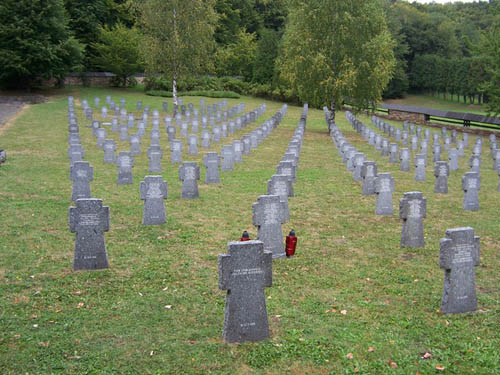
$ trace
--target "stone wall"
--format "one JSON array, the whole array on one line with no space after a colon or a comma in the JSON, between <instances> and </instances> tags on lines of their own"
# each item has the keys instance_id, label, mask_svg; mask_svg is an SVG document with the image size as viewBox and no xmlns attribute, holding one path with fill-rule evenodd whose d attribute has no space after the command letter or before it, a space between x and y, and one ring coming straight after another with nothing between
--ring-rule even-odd
<instances>
[{"instance_id":1,"label":"stone wall","mask_svg":"<svg viewBox=\"0 0 500 375\"><path fill-rule=\"evenodd\" d=\"M425 125L427 123L425 114L423 114L408 112L393 110L389 110L388 117L389 119L399 121L407 121L412 123L416 123Z\"/></svg>"}]
</instances>

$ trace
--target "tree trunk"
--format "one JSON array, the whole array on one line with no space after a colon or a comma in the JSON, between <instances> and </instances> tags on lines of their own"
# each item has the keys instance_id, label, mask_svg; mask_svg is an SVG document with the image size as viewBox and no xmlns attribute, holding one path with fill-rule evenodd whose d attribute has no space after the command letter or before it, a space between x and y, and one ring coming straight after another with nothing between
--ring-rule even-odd
<instances>
[{"instance_id":1,"label":"tree trunk","mask_svg":"<svg viewBox=\"0 0 500 375\"><path fill-rule=\"evenodd\" d=\"M173 101L174 106L176 106L178 105L177 94L177 75L175 72L173 79L172 85Z\"/></svg>"}]
</instances>

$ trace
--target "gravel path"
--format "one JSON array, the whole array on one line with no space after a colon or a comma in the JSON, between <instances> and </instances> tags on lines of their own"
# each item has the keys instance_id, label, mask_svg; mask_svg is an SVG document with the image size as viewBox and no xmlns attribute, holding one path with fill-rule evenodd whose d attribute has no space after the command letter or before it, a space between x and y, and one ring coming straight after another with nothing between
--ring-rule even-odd
<instances>
[{"instance_id":1,"label":"gravel path","mask_svg":"<svg viewBox=\"0 0 500 375\"><path fill-rule=\"evenodd\" d=\"M0 127L2 126L13 116L20 110L21 110L24 104L22 103L10 104L12 103L0 103Z\"/></svg>"}]
</instances>

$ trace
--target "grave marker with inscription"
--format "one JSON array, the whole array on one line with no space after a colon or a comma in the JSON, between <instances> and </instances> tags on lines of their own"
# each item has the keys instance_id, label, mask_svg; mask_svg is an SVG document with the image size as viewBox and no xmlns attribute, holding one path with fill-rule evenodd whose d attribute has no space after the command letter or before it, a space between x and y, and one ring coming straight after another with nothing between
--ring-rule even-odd
<instances>
[{"instance_id":1,"label":"grave marker with inscription","mask_svg":"<svg viewBox=\"0 0 500 375\"><path fill-rule=\"evenodd\" d=\"M165 209L163 200L167 198L168 195L167 190L167 183L163 181L162 176L146 176L144 180L140 184L140 199L144 201L143 218L142 225L163 225L166 221Z\"/></svg>"},{"instance_id":2,"label":"grave marker with inscription","mask_svg":"<svg viewBox=\"0 0 500 375\"><path fill-rule=\"evenodd\" d=\"M462 188L464 192L463 207L464 210L473 211L479 210L479 198L480 182L480 178L479 173L475 172L467 172L462 178Z\"/></svg>"},{"instance_id":3,"label":"grave marker with inscription","mask_svg":"<svg viewBox=\"0 0 500 375\"><path fill-rule=\"evenodd\" d=\"M181 198L188 199L194 199L199 197L198 185L198 181L200 178L200 169L197 163L188 161L183 163L179 168L179 178L182 182Z\"/></svg>"},{"instance_id":4,"label":"grave marker with inscription","mask_svg":"<svg viewBox=\"0 0 500 375\"><path fill-rule=\"evenodd\" d=\"M361 171L362 183L362 195L370 195L375 194L375 180L377 176L377 164L373 161L364 161Z\"/></svg>"},{"instance_id":5,"label":"grave marker with inscription","mask_svg":"<svg viewBox=\"0 0 500 375\"><path fill-rule=\"evenodd\" d=\"M376 204L375 215L393 215L393 201L392 203L394 188L394 179L390 173L379 173L375 180Z\"/></svg>"},{"instance_id":6,"label":"grave marker with inscription","mask_svg":"<svg viewBox=\"0 0 500 375\"><path fill-rule=\"evenodd\" d=\"M70 207L69 212L69 225L71 233L76 233L73 268L76 270L92 270L108 268L109 267L103 232L109 230L110 223L109 212L109 207L103 206L101 199L84 198L76 200L76 207Z\"/></svg>"},{"instance_id":7,"label":"grave marker with inscription","mask_svg":"<svg viewBox=\"0 0 500 375\"><path fill-rule=\"evenodd\" d=\"M227 291L225 307L223 337L224 341L231 342L260 341L269 338L269 330L264 287L272 286L272 253L264 250L264 244L260 241L246 241L242 242L232 242L228 244L228 254L220 254L218 259L219 279L219 288Z\"/></svg>"},{"instance_id":8,"label":"grave marker with inscription","mask_svg":"<svg viewBox=\"0 0 500 375\"><path fill-rule=\"evenodd\" d=\"M291 220L290 219L288 200L289 192L293 190L293 183L289 180L287 176L283 175L278 175L274 174L271 179L267 181L268 195L278 195L282 203L284 203L285 221Z\"/></svg>"},{"instance_id":9,"label":"grave marker with inscription","mask_svg":"<svg viewBox=\"0 0 500 375\"><path fill-rule=\"evenodd\" d=\"M410 192L404 193L404 197L400 200L399 213L400 217L403 221L402 228L402 232L400 244L401 247L415 248L424 247L425 243L424 243L423 220L426 216L427 201L426 200L421 192Z\"/></svg>"},{"instance_id":10,"label":"grave marker with inscription","mask_svg":"<svg viewBox=\"0 0 500 375\"><path fill-rule=\"evenodd\" d=\"M425 154L419 154L414 157L415 170L415 181L425 181L426 179L426 172L427 158Z\"/></svg>"},{"instance_id":11,"label":"grave marker with inscription","mask_svg":"<svg viewBox=\"0 0 500 375\"><path fill-rule=\"evenodd\" d=\"M253 215L253 225L258 226L258 239L264 243L264 250L272 252L274 258L280 258L286 256L284 246L282 229L281 225L287 221L286 208L285 204L282 202L279 195L263 195L258 197L258 201L252 205Z\"/></svg>"},{"instance_id":12,"label":"grave marker with inscription","mask_svg":"<svg viewBox=\"0 0 500 375\"><path fill-rule=\"evenodd\" d=\"M440 240L440 268L444 269L444 283L441 307L441 312L445 314L470 312L477 310L477 299L475 285L475 276L474 267L478 266L480 262L480 241L479 237L474 235L474 229L470 227L448 229L446 232L446 237Z\"/></svg>"},{"instance_id":13,"label":"grave marker with inscription","mask_svg":"<svg viewBox=\"0 0 500 375\"><path fill-rule=\"evenodd\" d=\"M205 183L220 183L219 171L219 167L221 163L220 158L216 152L210 152L205 154L203 159L204 165L206 169Z\"/></svg>"},{"instance_id":14,"label":"grave marker with inscription","mask_svg":"<svg viewBox=\"0 0 500 375\"><path fill-rule=\"evenodd\" d=\"M116 164L119 168L118 173L118 178L117 183L118 185L125 184L133 184L132 173L132 169L134 162L133 155L129 152L120 152L116 160Z\"/></svg>"},{"instance_id":15,"label":"grave marker with inscription","mask_svg":"<svg viewBox=\"0 0 500 375\"><path fill-rule=\"evenodd\" d=\"M115 154L116 148L116 144L114 140L110 139L106 139L103 146L104 150L104 163L115 163L116 159Z\"/></svg>"},{"instance_id":16,"label":"grave marker with inscription","mask_svg":"<svg viewBox=\"0 0 500 375\"><path fill-rule=\"evenodd\" d=\"M444 194L448 193L448 185L449 167L447 161L436 161L434 171L435 178L436 176L434 191L436 193L444 193Z\"/></svg>"},{"instance_id":17,"label":"grave marker with inscription","mask_svg":"<svg viewBox=\"0 0 500 375\"><path fill-rule=\"evenodd\" d=\"M86 198L91 198L90 186L89 182L93 180L93 169L88 162L82 161L76 161L71 165L70 170L70 177L73 182L73 187L71 200L76 202L77 199Z\"/></svg>"}]
</instances>

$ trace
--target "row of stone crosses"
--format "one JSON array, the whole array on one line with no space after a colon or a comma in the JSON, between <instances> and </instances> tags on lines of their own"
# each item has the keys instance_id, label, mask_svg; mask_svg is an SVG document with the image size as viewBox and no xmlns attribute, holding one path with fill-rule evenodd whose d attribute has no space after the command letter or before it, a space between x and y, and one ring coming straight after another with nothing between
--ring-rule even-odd
<instances>
[{"instance_id":1,"label":"row of stone crosses","mask_svg":"<svg viewBox=\"0 0 500 375\"><path fill-rule=\"evenodd\" d=\"M439 258L440 268L444 269L444 282L441 306L441 313L460 313L473 311L477 310L477 302L474 267L479 265L480 253L480 244L479 237L474 235L474 229L470 227L463 227L446 230L446 237L440 240L440 251ZM424 246L423 220L426 216L427 202L422 193L415 191L405 193L399 204L399 214L402 221L402 231L400 247L416 248ZM394 179L387 173L376 174L373 162L369 162L361 167L365 169L364 175L370 175L374 192L377 193L377 214L383 214L392 213L392 194L394 190ZM347 141L340 130L331 119L330 114L325 112L325 116L332 139L339 150ZM348 162L347 158L343 158L344 163ZM345 152L340 154L345 157ZM368 173L366 169L372 169Z\"/></svg>"},{"instance_id":2,"label":"row of stone crosses","mask_svg":"<svg viewBox=\"0 0 500 375\"><path fill-rule=\"evenodd\" d=\"M282 225L290 219L288 199L294 195L293 186L296 180L296 172L299 162L299 158L306 126L308 107L306 103L303 110L299 123L290 141L284 156L277 167L276 172L268 182L268 195L261 195L252 207L253 213L253 224L258 227L258 241L250 241L230 242L227 247L228 253L219 255L218 263L219 269L219 288L228 291L226 296L223 335L223 339L228 342L260 341L270 337L264 287L272 287L272 260L285 257L283 242Z\"/></svg>"},{"instance_id":3,"label":"row of stone crosses","mask_svg":"<svg viewBox=\"0 0 500 375\"><path fill-rule=\"evenodd\" d=\"M75 245L75 254L73 266L75 270L108 268L108 262L104 240L103 232L109 230L109 207L103 207L101 199L92 199L89 182L93 179L93 169L88 162L81 160L71 160L70 173L73 183L72 200L76 202L76 207L70 207L70 230L77 233ZM166 222L165 208L163 200L167 198L167 183L163 181L162 176L146 176L140 185L140 197L144 202L143 225L160 225ZM182 198L192 199L199 197L197 181L200 177L199 165L193 162L185 162L179 169L179 175L182 182ZM74 100L71 96L68 100L69 136L70 149L68 153L73 156L76 148L78 156L83 157L84 153L74 108ZM215 152L207 155L215 154L215 158L205 157L205 165L207 169L206 183L220 183L219 173L220 159ZM262 142L281 121L288 109L285 104L271 119L258 128L262 139L258 138ZM233 157L229 160L233 163Z\"/></svg>"},{"instance_id":4,"label":"row of stone crosses","mask_svg":"<svg viewBox=\"0 0 500 375\"><path fill-rule=\"evenodd\" d=\"M411 148L402 148L399 157L401 171L410 171L410 150L416 154L414 158L415 170L415 181L425 181L425 169L427 165L428 147L431 133L429 128L425 128L423 136L421 127L403 121L403 130L387 123L380 118L372 116L371 120L373 125L397 142L401 142L403 146L408 146L408 133L411 137ZM432 158L434 163L440 162L439 167L435 165L435 174L439 174L439 169L443 170L443 165L442 149L447 152L448 165L449 171L455 171L459 169L458 162L459 158L465 156L465 150L469 142L469 133L462 132L462 139L458 138L456 129L451 129L451 136L448 136L448 129L444 126L441 130L444 145L441 145L439 133L433 133ZM385 156L389 155L389 162L398 163L398 143L392 143L372 130L366 127L351 114L351 124L364 138ZM480 175L482 156L482 137L478 137L475 142L469 162L470 172L476 172ZM492 133L489 137L490 145L490 155L492 159L492 166L500 177L500 153L496 135ZM420 140L420 152L417 151ZM498 191L500 191L500 179L499 180ZM467 174L463 180L468 180ZM472 179L477 178L473 174ZM467 184L463 181L462 185Z\"/></svg>"},{"instance_id":5,"label":"row of stone crosses","mask_svg":"<svg viewBox=\"0 0 500 375\"><path fill-rule=\"evenodd\" d=\"M473 154L471 158L471 169L462 178L462 188L464 192L463 209L474 211L479 209L480 170L481 160L482 139L479 136L473 149ZM440 150L439 135L434 133L434 157L435 163L434 172L435 178L434 192L444 194L448 193L448 178L450 170L458 170L458 160L450 156L450 163L440 160L435 160L440 158ZM355 175L354 180L363 180L364 194L373 194L372 188L370 191L370 185L374 186L374 176L369 176L368 180L364 180L362 165L365 161L363 154L354 155L358 152L350 144L343 139L339 147L339 152L353 163L348 162L348 168L352 164L354 169L359 164L360 175ZM427 141L425 137L422 141L420 153L414 156L415 168L415 181L425 181L426 177L427 153ZM368 128L351 113L347 112L346 117L356 131L366 140L375 139L369 135L377 132ZM382 156L388 156L391 163L397 162L398 152L398 144L383 142L387 147L380 146L380 142L374 142L374 147L380 149ZM399 155L401 171L410 171L410 152L408 148L402 148ZM375 175L377 174L375 162L369 162L370 167L368 172L375 171ZM491 143L496 155L496 138ZM449 152L456 151L452 154L457 156L457 149L449 147ZM427 128L425 132L426 137L430 137L430 133ZM421 134L421 127L416 127L417 133ZM387 207L387 214L393 214ZM497 167L497 163L494 159L494 167ZM390 179L390 173L385 177ZM392 127L389 124L387 128ZM378 134L374 137L377 139ZM462 147L462 155L464 154Z\"/></svg>"}]
</instances>

